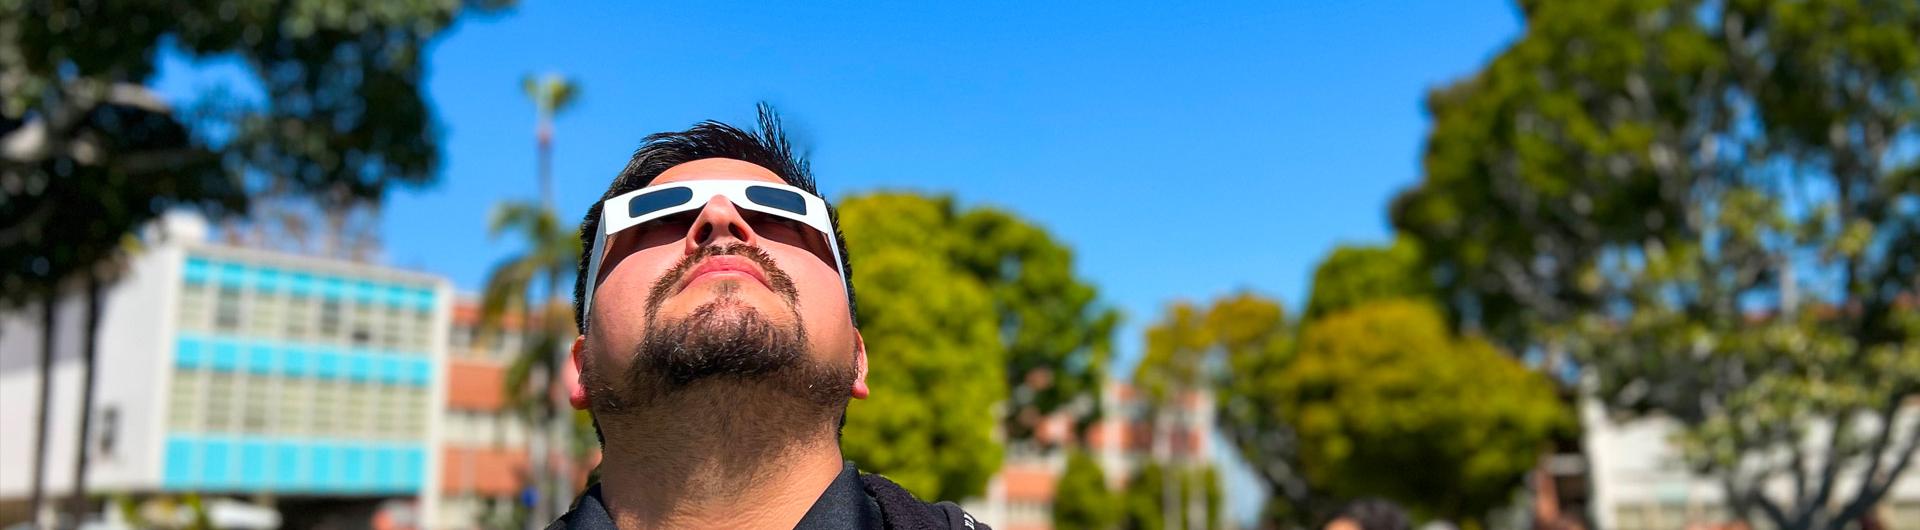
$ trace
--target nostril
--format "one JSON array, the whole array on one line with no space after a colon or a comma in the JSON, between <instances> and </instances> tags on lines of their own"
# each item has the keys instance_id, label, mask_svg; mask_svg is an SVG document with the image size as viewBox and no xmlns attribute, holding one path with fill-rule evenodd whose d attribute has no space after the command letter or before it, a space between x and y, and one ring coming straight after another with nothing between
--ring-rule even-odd
<instances>
[{"instance_id":1,"label":"nostril","mask_svg":"<svg viewBox=\"0 0 1920 530\"><path fill-rule=\"evenodd\" d=\"M713 232L713 226L710 222L697 227L695 236L693 240L696 242L705 242Z\"/></svg>"}]
</instances>

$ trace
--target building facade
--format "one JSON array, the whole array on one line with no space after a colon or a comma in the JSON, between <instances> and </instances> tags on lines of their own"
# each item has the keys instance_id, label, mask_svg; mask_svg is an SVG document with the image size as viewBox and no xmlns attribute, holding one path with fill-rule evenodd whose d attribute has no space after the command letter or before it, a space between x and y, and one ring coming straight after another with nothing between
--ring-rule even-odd
<instances>
[{"instance_id":1,"label":"building facade","mask_svg":"<svg viewBox=\"0 0 1920 530\"><path fill-rule=\"evenodd\" d=\"M1063 414L1045 420L1035 434L1035 441L1008 444L1004 466L989 484L985 497L967 505L968 510L1002 530L1047 530L1053 528L1053 506L1057 482L1065 470L1066 455L1064 448L1080 442L1099 464L1111 490L1121 491L1137 472L1151 462L1176 460L1204 466L1215 465L1210 449L1216 424L1211 395L1203 391L1189 392L1179 400L1179 413L1168 416L1170 423L1163 433L1142 392L1129 384L1114 382L1102 386L1100 398L1105 416L1086 428L1083 440L1076 440L1071 417Z\"/></svg>"},{"instance_id":2,"label":"building facade","mask_svg":"<svg viewBox=\"0 0 1920 530\"><path fill-rule=\"evenodd\" d=\"M81 351L85 330L83 301L73 295L57 304L45 482L50 499L70 492L75 450L89 451L88 492L143 497L194 493L237 498L278 509L289 527L378 518L406 526L429 525L439 503L440 454L437 443L446 393L445 365L451 292L447 280L431 275L357 263L208 244L203 221L174 217L164 233L149 234L145 248L130 257L124 275L104 291L90 439L75 440L80 419ZM18 508L28 493L39 400L43 310L25 308L0 315L0 424L25 427L0 441L0 501Z\"/></svg>"},{"instance_id":3,"label":"building facade","mask_svg":"<svg viewBox=\"0 0 1920 530\"><path fill-rule=\"evenodd\" d=\"M1723 489L1717 480L1689 471L1673 441L1680 427L1671 420L1652 418L1625 420L1610 417L1599 403L1589 398L1580 404L1584 433L1584 444L1592 482L1591 515L1596 528L1614 530L1685 530L1739 527L1728 509ZM1889 495L1872 514L1888 530L1920 530L1920 467L1912 467L1900 477ZM1908 405L1903 432L1915 432L1920 422L1920 400ZM1768 529L1766 521L1748 521L1751 528ZM1857 475L1842 475L1842 482L1857 480ZM1791 486L1783 480L1777 486L1786 492Z\"/></svg>"}]
</instances>

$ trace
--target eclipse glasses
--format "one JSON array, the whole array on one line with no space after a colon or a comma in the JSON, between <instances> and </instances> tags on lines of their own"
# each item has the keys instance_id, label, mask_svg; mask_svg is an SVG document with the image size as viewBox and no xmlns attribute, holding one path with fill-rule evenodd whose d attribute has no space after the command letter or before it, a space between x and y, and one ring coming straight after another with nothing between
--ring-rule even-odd
<instances>
[{"instance_id":1,"label":"eclipse glasses","mask_svg":"<svg viewBox=\"0 0 1920 530\"><path fill-rule=\"evenodd\" d=\"M747 180L690 180L647 187L613 197L601 203L600 230L595 234L584 292L583 316L590 313L606 251L607 240L619 232L672 216L701 209L715 196L724 196L737 208L798 222L819 232L831 253L832 264L846 286L845 269L830 220L826 202L817 196L789 185Z\"/></svg>"}]
</instances>

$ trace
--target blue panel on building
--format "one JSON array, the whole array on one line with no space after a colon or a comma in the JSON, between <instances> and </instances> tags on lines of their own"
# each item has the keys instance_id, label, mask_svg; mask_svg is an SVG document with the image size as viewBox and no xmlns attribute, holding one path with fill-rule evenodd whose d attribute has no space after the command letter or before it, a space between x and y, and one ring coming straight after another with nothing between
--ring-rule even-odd
<instances>
[{"instance_id":1,"label":"blue panel on building","mask_svg":"<svg viewBox=\"0 0 1920 530\"><path fill-rule=\"evenodd\" d=\"M198 486L198 462L197 445L193 440L177 436L170 436L165 443L162 481L163 487L170 489L186 489Z\"/></svg>"},{"instance_id":2,"label":"blue panel on building","mask_svg":"<svg viewBox=\"0 0 1920 530\"><path fill-rule=\"evenodd\" d=\"M218 277L218 281L221 285L231 287L243 287L249 283L248 271L243 265L235 263L223 263L219 265Z\"/></svg>"},{"instance_id":3,"label":"blue panel on building","mask_svg":"<svg viewBox=\"0 0 1920 530\"><path fill-rule=\"evenodd\" d=\"M306 454L298 442L280 441L273 444L273 472L270 479L271 486L280 489L297 489L307 487L307 482L300 472Z\"/></svg>"},{"instance_id":4,"label":"blue panel on building","mask_svg":"<svg viewBox=\"0 0 1920 530\"><path fill-rule=\"evenodd\" d=\"M320 489L339 480L340 472L336 448L325 444L316 444L309 447L310 465L306 483L310 488Z\"/></svg>"},{"instance_id":5,"label":"blue panel on building","mask_svg":"<svg viewBox=\"0 0 1920 530\"><path fill-rule=\"evenodd\" d=\"M268 374L276 371L276 361L273 347L267 344L257 342L247 347L246 367L248 371L258 374Z\"/></svg>"},{"instance_id":6,"label":"blue panel on building","mask_svg":"<svg viewBox=\"0 0 1920 530\"><path fill-rule=\"evenodd\" d=\"M346 359L347 365L347 376L356 381L366 381L371 379L373 375L374 367L373 359L368 355L356 353L351 355Z\"/></svg>"},{"instance_id":7,"label":"blue panel on building","mask_svg":"<svg viewBox=\"0 0 1920 530\"><path fill-rule=\"evenodd\" d=\"M240 348L236 343L230 340L214 340L212 346L212 351L210 367L216 370L227 371L235 371L240 361Z\"/></svg>"},{"instance_id":8,"label":"blue panel on building","mask_svg":"<svg viewBox=\"0 0 1920 530\"><path fill-rule=\"evenodd\" d=\"M328 299L340 299L345 297L346 285L344 279L337 277L325 277L320 280L321 286L321 294Z\"/></svg>"},{"instance_id":9,"label":"blue panel on building","mask_svg":"<svg viewBox=\"0 0 1920 530\"><path fill-rule=\"evenodd\" d=\"M342 446L336 448L336 454L340 455L342 472L337 483L332 485L339 487L359 489L364 487L371 475L366 468L369 460L366 449L358 446Z\"/></svg>"},{"instance_id":10,"label":"blue panel on building","mask_svg":"<svg viewBox=\"0 0 1920 530\"><path fill-rule=\"evenodd\" d=\"M281 372L290 377L305 377L313 372L312 357L305 348L294 346L288 346L281 349Z\"/></svg>"},{"instance_id":11,"label":"blue panel on building","mask_svg":"<svg viewBox=\"0 0 1920 530\"><path fill-rule=\"evenodd\" d=\"M318 289L317 282L313 275L303 272L293 272L289 277L288 282L289 292L294 295L299 296L310 296L316 293Z\"/></svg>"},{"instance_id":12,"label":"blue panel on building","mask_svg":"<svg viewBox=\"0 0 1920 530\"><path fill-rule=\"evenodd\" d=\"M239 443L239 459L238 486L245 489L262 489L267 486L270 471L269 464L269 444L263 439L242 439Z\"/></svg>"},{"instance_id":13,"label":"blue panel on building","mask_svg":"<svg viewBox=\"0 0 1920 530\"><path fill-rule=\"evenodd\" d=\"M201 484L210 487L229 487L236 482L237 474L232 463L232 443L222 439L207 439L201 443Z\"/></svg>"},{"instance_id":14,"label":"blue panel on building","mask_svg":"<svg viewBox=\"0 0 1920 530\"><path fill-rule=\"evenodd\" d=\"M285 275L280 270L270 267L262 267L256 271L254 276L255 282L255 289L268 292L279 292L283 287Z\"/></svg>"},{"instance_id":15,"label":"blue panel on building","mask_svg":"<svg viewBox=\"0 0 1920 530\"><path fill-rule=\"evenodd\" d=\"M206 282L211 274L211 267L208 261L202 258L193 257L187 259L185 263L183 275L185 279L188 283L198 284Z\"/></svg>"},{"instance_id":16,"label":"blue panel on building","mask_svg":"<svg viewBox=\"0 0 1920 530\"><path fill-rule=\"evenodd\" d=\"M182 369L191 369L199 367L206 362L207 353L204 340L197 337L183 336L176 340L175 362L176 366Z\"/></svg>"},{"instance_id":17,"label":"blue panel on building","mask_svg":"<svg viewBox=\"0 0 1920 530\"><path fill-rule=\"evenodd\" d=\"M323 349L316 352L314 363L316 375L321 378L338 378L345 369L343 356L335 352Z\"/></svg>"}]
</instances>

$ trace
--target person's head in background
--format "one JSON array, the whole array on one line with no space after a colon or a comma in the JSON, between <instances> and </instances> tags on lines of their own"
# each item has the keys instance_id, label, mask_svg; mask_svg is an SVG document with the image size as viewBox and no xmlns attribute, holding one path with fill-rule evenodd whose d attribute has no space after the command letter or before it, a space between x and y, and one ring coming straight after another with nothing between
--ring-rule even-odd
<instances>
[{"instance_id":1,"label":"person's head in background","mask_svg":"<svg viewBox=\"0 0 1920 530\"><path fill-rule=\"evenodd\" d=\"M1398 505L1383 499L1367 498L1354 501L1345 506L1323 526L1323 530L1410 530L1411 521L1405 512Z\"/></svg>"}]
</instances>

